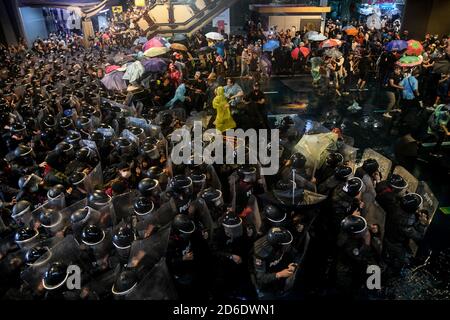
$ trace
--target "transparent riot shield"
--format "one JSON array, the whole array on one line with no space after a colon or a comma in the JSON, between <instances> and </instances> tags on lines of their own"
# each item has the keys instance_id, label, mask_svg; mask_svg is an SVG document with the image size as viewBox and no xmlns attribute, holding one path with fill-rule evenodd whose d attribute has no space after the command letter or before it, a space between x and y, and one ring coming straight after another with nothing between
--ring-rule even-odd
<instances>
[{"instance_id":1,"label":"transparent riot shield","mask_svg":"<svg viewBox=\"0 0 450 320\"><path fill-rule=\"evenodd\" d=\"M122 131L121 136L125 138L134 144L134 145L139 147L140 143L140 141L138 137L132 133L127 129L126 129Z\"/></svg>"},{"instance_id":2,"label":"transparent riot shield","mask_svg":"<svg viewBox=\"0 0 450 320\"><path fill-rule=\"evenodd\" d=\"M172 222L174 218L178 213L178 211L176 205L172 199L167 202L161 205L161 207L156 210L152 218L152 219L151 223L157 226L165 226Z\"/></svg>"},{"instance_id":3,"label":"transparent riot shield","mask_svg":"<svg viewBox=\"0 0 450 320\"><path fill-rule=\"evenodd\" d=\"M386 157L375 151L372 149L369 148L365 149L361 159L361 162L356 166L358 167L362 166L363 162L368 159L373 159L377 161L379 165L379 170L381 174L381 180L385 179L389 176L392 166L392 161Z\"/></svg>"},{"instance_id":4,"label":"transparent riot shield","mask_svg":"<svg viewBox=\"0 0 450 320\"><path fill-rule=\"evenodd\" d=\"M206 169L207 173L207 183L206 181L207 186L211 187L215 189L222 190L222 188L220 180L216 172L215 168L211 165L207 165Z\"/></svg>"},{"instance_id":5,"label":"transparent riot shield","mask_svg":"<svg viewBox=\"0 0 450 320\"><path fill-rule=\"evenodd\" d=\"M43 282L43 277L45 273L52 264L58 262L68 266L73 265L77 265L80 260L80 251L78 243L75 240L73 236L69 235L57 242L53 247L49 248L50 256L46 255L41 256L35 263L24 270L21 275L21 278L35 294L41 294L45 290Z\"/></svg>"},{"instance_id":6,"label":"transparent riot shield","mask_svg":"<svg viewBox=\"0 0 450 320\"><path fill-rule=\"evenodd\" d=\"M422 196L423 200L423 202L422 209L427 211L429 216L429 221L431 222L437 209L439 206L439 202L438 200L433 193L426 182L422 181L420 181L417 188L416 193L417 193Z\"/></svg>"},{"instance_id":7,"label":"transparent riot shield","mask_svg":"<svg viewBox=\"0 0 450 320\"><path fill-rule=\"evenodd\" d=\"M356 169L356 165L358 148L352 147L351 145L344 143L339 143L339 140L337 143L337 151L344 156L344 163L348 163L346 164L353 169L354 173Z\"/></svg>"},{"instance_id":8,"label":"transparent riot shield","mask_svg":"<svg viewBox=\"0 0 450 320\"><path fill-rule=\"evenodd\" d=\"M130 256L128 264L129 267L136 268L141 271L144 270L150 270L160 259L166 255L169 239L171 227L167 224L166 226L158 230L146 239L136 240L133 242L130 251Z\"/></svg>"},{"instance_id":9,"label":"transparent riot shield","mask_svg":"<svg viewBox=\"0 0 450 320\"><path fill-rule=\"evenodd\" d=\"M214 226L214 222L205 200L201 198L198 198L192 202L191 205L194 209L194 213L192 219L197 222L201 224L202 229L202 233L205 239L212 240L213 236Z\"/></svg>"},{"instance_id":10,"label":"transparent riot shield","mask_svg":"<svg viewBox=\"0 0 450 320\"><path fill-rule=\"evenodd\" d=\"M98 158L100 156L98 150L97 146L95 141L84 139L82 139L80 143L82 147L84 147L83 146L88 148L97 155Z\"/></svg>"},{"instance_id":11,"label":"transparent riot shield","mask_svg":"<svg viewBox=\"0 0 450 320\"><path fill-rule=\"evenodd\" d=\"M64 231L66 227L70 226L70 216L68 212L54 207L48 202L43 205L37 208L32 212L33 220L36 227L36 223L45 229L47 233L53 236L60 232Z\"/></svg>"},{"instance_id":12,"label":"transparent riot shield","mask_svg":"<svg viewBox=\"0 0 450 320\"><path fill-rule=\"evenodd\" d=\"M115 225L121 221L130 221L131 217L133 214L133 208L134 202L139 196L137 189L117 196L112 197L112 204L114 209Z\"/></svg>"},{"instance_id":13,"label":"transparent riot shield","mask_svg":"<svg viewBox=\"0 0 450 320\"><path fill-rule=\"evenodd\" d=\"M87 175L86 180L85 187L86 185L86 190L90 193L97 189L102 188L103 186L103 173L101 163L99 162L95 168Z\"/></svg>"},{"instance_id":14,"label":"transparent riot shield","mask_svg":"<svg viewBox=\"0 0 450 320\"><path fill-rule=\"evenodd\" d=\"M396 166L394 169L393 174L396 174L401 176L407 183L408 184L407 189L408 192L413 193L417 190L419 183L418 179L403 167L401 166Z\"/></svg>"},{"instance_id":15,"label":"transparent riot shield","mask_svg":"<svg viewBox=\"0 0 450 320\"><path fill-rule=\"evenodd\" d=\"M165 258L162 258L148 273L138 284L135 291L131 292L127 298L127 300L173 300L177 299L177 295L176 290L174 285L166 263Z\"/></svg>"},{"instance_id":16,"label":"transparent riot shield","mask_svg":"<svg viewBox=\"0 0 450 320\"><path fill-rule=\"evenodd\" d=\"M380 226L379 227L381 235L381 240L383 240L385 227L386 213L380 205L375 201L371 202L365 204L364 210L365 214L364 218L366 219L368 225L376 224Z\"/></svg>"},{"instance_id":17,"label":"transparent riot shield","mask_svg":"<svg viewBox=\"0 0 450 320\"><path fill-rule=\"evenodd\" d=\"M242 217L245 223L247 230L246 230L249 237L255 237L260 232L262 223L262 220L256 196L251 195L248 202L249 213L244 217Z\"/></svg>"},{"instance_id":18,"label":"transparent riot shield","mask_svg":"<svg viewBox=\"0 0 450 320\"><path fill-rule=\"evenodd\" d=\"M58 209L62 209L66 207L65 195L64 193L60 193L58 196L55 197L51 197L47 192L48 205L53 208Z\"/></svg>"}]
</instances>

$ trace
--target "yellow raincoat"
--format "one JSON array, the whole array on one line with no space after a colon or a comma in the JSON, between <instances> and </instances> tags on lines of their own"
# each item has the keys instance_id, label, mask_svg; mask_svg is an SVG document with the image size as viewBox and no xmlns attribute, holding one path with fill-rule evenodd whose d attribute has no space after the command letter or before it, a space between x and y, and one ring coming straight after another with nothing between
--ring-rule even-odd
<instances>
[{"instance_id":1,"label":"yellow raincoat","mask_svg":"<svg viewBox=\"0 0 450 320\"><path fill-rule=\"evenodd\" d=\"M216 96L213 100L213 108L216 109L217 114L214 123L218 131L223 132L229 129L232 129L236 127L236 123L232 117L228 102L225 96L224 92L224 88L220 86L216 90Z\"/></svg>"}]
</instances>

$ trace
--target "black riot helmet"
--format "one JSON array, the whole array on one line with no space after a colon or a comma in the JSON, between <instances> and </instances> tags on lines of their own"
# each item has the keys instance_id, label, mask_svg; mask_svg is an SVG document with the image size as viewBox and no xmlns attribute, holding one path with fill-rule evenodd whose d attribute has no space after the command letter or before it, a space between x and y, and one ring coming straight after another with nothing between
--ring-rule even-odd
<instances>
[{"instance_id":1,"label":"black riot helmet","mask_svg":"<svg viewBox=\"0 0 450 320\"><path fill-rule=\"evenodd\" d=\"M33 150L32 149L32 148L26 145L21 144L15 149L14 153L15 157L20 158L18 157L23 157L31 155Z\"/></svg>"},{"instance_id":2,"label":"black riot helmet","mask_svg":"<svg viewBox=\"0 0 450 320\"><path fill-rule=\"evenodd\" d=\"M78 143L81 139L82 138L80 133L78 131L70 130L66 136L65 140L69 143L74 145Z\"/></svg>"},{"instance_id":3,"label":"black riot helmet","mask_svg":"<svg viewBox=\"0 0 450 320\"><path fill-rule=\"evenodd\" d=\"M374 159L368 159L364 161L362 167L365 172L369 175L371 175L375 173L379 169L379 165L377 161Z\"/></svg>"},{"instance_id":4,"label":"black riot helmet","mask_svg":"<svg viewBox=\"0 0 450 320\"><path fill-rule=\"evenodd\" d=\"M152 166L145 172L145 176L149 178L154 179L159 181L161 177L164 173L163 169L157 166Z\"/></svg>"},{"instance_id":5,"label":"black riot helmet","mask_svg":"<svg viewBox=\"0 0 450 320\"><path fill-rule=\"evenodd\" d=\"M17 218L30 210L31 210L31 204L29 201L25 200L21 200L17 202L12 209L12 216L13 218Z\"/></svg>"},{"instance_id":6,"label":"black riot helmet","mask_svg":"<svg viewBox=\"0 0 450 320\"><path fill-rule=\"evenodd\" d=\"M54 209L49 208L42 211L39 216L39 220L44 227L48 228L58 224L61 220L62 216L61 215L58 211Z\"/></svg>"},{"instance_id":7,"label":"black riot helmet","mask_svg":"<svg viewBox=\"0 0 450 320\"><path fill-rule=\"evenodd\" d=\"M83 163L86 163L90 161L91 159L92 152L90 148L86 147L82 147L77 151L75 155L75 159Z\"/></svg>"},{"instance_id":8,"label":"black riot helmet","mask_svg":"<svg viewBox=\"0 0 450 320\"><path fill-rule=\"evenodd\" d=\"M24 124L17 122L13 124L12 125L10 130L14 133L17 134L25 134L26 132L26 126Z\"/></svg>"},{"instance_id":9,"label":"black riot helmet","mask_svg":"<svg viewBox=\"0 0 450 320\"><path fill-rule=\"evenodd\" d=\"M343 163L344 159L344 157L339 153L331 153L327 156L326 160L326 164L331 167L334 168L339 165Z\"/></svg>"},{"instance_id":10,"label":"black riot helmet","mask_svg":"<svg viewBox=\"0 0 450 320\"><path fill-rule=\"evenodd\" d=\"M112 287L112 293L115 295L119 296L126 295L132 292L133 290L136 286L138 282L138 277L136 271L133 269L127 268L124 270L119 274Z\"/></svg>"},{"instance_id":11,"label":"black riot helmet","mask_svg":"<svg viewBox=\"0 0 450 320\"><path fill-rule=\"evenodd\" d=\"M105 233L104 232L101 228L96 225L88 225L83 228L81 236L81 239L83 243L89 246L92 246L97 244L103 241L105 237Z\"/></svg>"},{"instance_id":12,"label":"black riot helmet","mask_svg":"<svg viewBox=\"0 0 450 320\"><path fill-rule=\"evenodd\" d=\"M160 156L159 151L156 144L144 143L141 148L141 154L142 154L150 158L151 159L159 159Z\"/></svg>"},{"instance_id":13,"label":"black riot helmet","mask_svg":"<svg viewBox=\"0 0 450 320\"><path fill-rule=\"evenodd\" d=\"M133 231L130 227L126 226L122 226L114 233L113 238L112 240L115 247L119 249L126 249L130 247L132 243L135 239L135 236Z\"/></svg>"},{"instance_id":14,"label":"black riot helmet","mask_svg":"<svg viewBox=\"0 0 450 320\"><path fill-rule=\"evenodd\" d=\"M50 250L46 247L35 246L27 251L25 255L25 261L27 265L35 265L36 262L42 257L46 257L46 259L45 259L38 264L42 264L50 258L51 254Z\"/></svg>"},{"instance_id":15,"label":"black riot helmet","mask_svg":"<svg viewBox=\"0 0 450 320\"><path fill-rule=\"evenodd\" d=\"M193 194L192 193L193 189L192 188L192 182L191 178L184 175L177 175L171 179L169 186L170 188L170 192L173 194L190 197L189 196Z\"/></svg>"},{"instance_id":16,"label":"black riot helmet","mask_svg":"<svg viewBox=\"0 0 450 320\"><path fill-rule=\"evenodd\" d=\"M240 165L237 171L239 176L241 180L248 183L252 183L256 182L257 176L257 169L255 166L251 165Z\"/></svg>"},{"instance_id":17,"label":"black riot helmet","mask_svg":"<svg viewBox=\"0 0 450 320\"><path fill-rule=\"evenodd\" d=\"M61 195L62 194L64 194L66 189L65 188L63 185L59 184L53 186L49 189L47 193L47 197L50 199L54 199Z\"/></svg>"},{"instance_id":18,"label":"black riot helmet","mask_svg":"<svg viewBox=\"0 0 450 320\"><path fill-rule=\"evenodd\" d=\"M135 214L139 216L143 216L149 214L153 211L154 207L154 205L152 201L147 198L143 197L140 197L136 199L133 206Z\"/></svg>"},{"instance_id":19,"label":"black riot helmet","mask_svg":"<svg viewBox=\"0 0 450 320\"><path fill-rule=\"evenodd\" d=\"M86 206L87 207L82 208L77 210L71 214L70 219L72 223L76 223L80 222L85 219L86 219L90 212L90 208Z\"/></svg>"},{"instance_id":20,"label":"black riot helmet","mask_svg":"<svg viewBox=\"0 0 450 320\"><path fill-rule=\"evenodd\" d=\"M20 190L26 190L32 193L37 192L39 188L39 181L36 180L34 175L27 175L19 178L18 182L18 186Z\"/></svg>"},{"instance_id":21,"label":"black riot helmet","mask_svg":"<svg viewBox=\"0 0 450 320\"><path fill-rule=\"evenodd\" d=\"M76 124L78 129L86 129L92 124L91 119L85 116L81 116L77 119Z\"/></svg>"},{"instance_id":22,"label":"black riot helmet","mask_svg":"<svg viewBox=\"0 0 450 320\"><path fill-rule=\"evenodd\" d=\"M271 245L276 247L278 246L282 246L291 244L293 240L293 237L289 230L283 227L274 227L269 230L269 231L267 235L267 240Z\"/></svg>"},{"instance_id":23,"label":"black riot helmet","mask_svg":"<svg viewBox=\"0 0 450 320\"><path fill-rule=\"evenodd\" d=\"M131 142L127 139L123 137L120 137L116 140L115 145L117 150L121 153L126 153L130 151L132 146Z\"/></svg>"},{"instance_id":24,"label":"black riot helmet","mask_svg":"<svg viewBox=\"0 0 450 320\"><path fill-rule=\"evenodd\" d=\"M405 212L410 213L414 213L419 209L420 209L423 203L423 199L419 194L415 193L410 193L403 196L400 201L400 206Z\"/></svg>"},{"instance_id":25,"label":"black riot helmet","mask_svg":"<svg viewBox=\"0 0 450 320\"><path fill-rule=\"evenodd\" d=\"M54 128L56 126L56 122L55 118L51 115L50 114L45 116L42 123L44 129L45 128Z\"/></svg>"},{"instance_id":26,"label":"black riot helmet","mask_svg":"<svg viewBox=\"0 0 450 320\"><path fill-rule=\"evenodd\" d=\"M341 229L345 232L352 234L358 234L364 232L367 228L367 224L366 220L362 217L361 216L349 215L341 221Z\"/></svg>"},{"instance_id":27,"label":"black riot helmet","mask_svg":"<svg viewBox=\"0 0 450 320\"><path fill-rule=\"evenodd\" d=\"M129 127L128 130L133 134L138 137L139 137L144 134L144 129L137 127Z\"/></svg>"},{"instance_id":28,"label":"black riot helmet","mask_svg":"<svg viewBox=\"0 0 450 320\"><path fill-rule=\"evenodd\" d=\"M69 183L73 186L77 186L83 183L87 176L84 172L74 172L68 179Z\"/></svg>"},{"instance_id":29,"label":"black riot helmet","mask_svg":"<svg viewBox=\"0 0 450 320\"><path fill-rule=\"evenodd\" d=\"M148 196L152 195L155 190L158 190L159 183L158 180L148 178L144 178L139 182L138 187L139 192L144 196Z\"/></svg>"},{"instance_id":30,"label":"black riot helmet","mask_svg":"<svg viewBox=\"0 0 450 320\"><path fill-rule=\"evenodd\" d=\"M200 195L201 198L204 199L208 206L219 207L223 205L224 204L221 190L215 189L211 187L209 187L201 192Z\"/></svg>"},{"instance_id":31,"label":"black riot helmet","mask_svg":"<svg viewBox=\"0 0 450 320\"><path fill-rule=\"evenodd\" d=\"M345 181L352 175L353 171L351 167L344 165L338 165L335 169L335 176L338 180L343 181Z\"/></svg>"},{"instance_id":32,"label":"black riot helmet","mask_svg":"<svg viewBox=\"0 0 450 320\"><path fill-rule=\"evenodd\" d=\"M392 174L389 180L389 185L396 191L400 191L406 189L408 186L408 184L400 175L396 174Z\"/></svg>"},{"instance_id":33,"label":"black riot helmet","mask_svg":"<svg viewBox=\"0 0 450 320\"><path fill-rule=\"evenodd\" d=\"M71 118L66 117L62 117L59 121L59 127L64 130L68 130L72 128L73 128L73 123Z\"/></svg>"},{"instance_id":34,"label":"black riot helmet","mask_svg":"<svg viewBox=\"0 0 450 320\"><path fill-rule=\"evenodd\" d=\"M242 236L243 232L242 223L242 219L234 213L228 212L224 217L222 221L222 225L224 229L226 235L231 238L237 238L241 236Z\"/></svg>"},{"instance_id":35,"label":"black riot helmet","mask_svg":"<svg viewBox=\"0 0 450 320\"><path fill-rule=\"evenodd\" d=\"M35 230L28 227L24 227L24 228L19 229L16 233L14 238L16 243L29 241L30 240L35 237L39 234L38 231Z\"/></svg>"},{"instance_id":36,"label":"black riot helmet","mask_svg":"<svg viewBox=\"0 0 450 320\"><path fill-rule=\"evenodd\" d=\"M196 229L195 224L187 215L183 214L180 214L176 215L173 221L172 226L175 230L182 234L192 234L195 230Z\"/></svg>"},{"instance_id":37,"label":"black riot helmet","mask_svg":"<svg viewBox=\"0 0 450 320\"><path fill-rule=\"evenodd\" d=\"M290 160L292 161L291 167L292 166L293 169L299 170L304 168L307 160L306 161L306 157L303 154L299 153L295 153L291 156Z\"/></svg>"},{"instance_id":38,"label":"black riot helmet","mask_svg":"<svg viewBox=\"0 0 450 320\"><path fill-rule=\"evenodd\" d=\"M65 141L62 141L56 145L55 149L58 153L63 154L68 156L72 156L73 154L73 145Z\"/></svg>"},{"instance_id":39,"label":"black riot helmet","mask_svg":"<svg viewBox=\"0 0 450 320\"><path fill-rule=\"evenodd\" d=\"M354 178L349 179L345 185L343 187L343 191L349 195L351 197L355 197L361 192L363 185L363 183L361 179L357 177L352 177Z\"/></svg>"},{"instance_id":40,"label":"black riot helmet","mask_svg":"<svg viewBox=\"0 0 450 320\"><path fill-rule=\"evenodd\" d=\"M54 290L60 287L66 282L68 275L68 267L66 264L59 262L54 262L45 273L42 282L43 285L46 290Z\"/></svg>"},{"instance_id":41,"label":"black riot helmet","mask_svg":"<svg viewBox=\"0 0 450 320\"><path fill-rule=\"evenodd\" d=\"M262 212L263 214L271 223L276 224L282 223L286 218L287 214L281 211L276 207L272 205L269 205L265 206Z\"/></svg>"},{"instance_id":42,"label":"black riot helmet","mask_svg":"<svg viewBox=\"0 0 450 320\"><path fill-rule=\"evenodd\" d=\"M103 191L101 190L94 190L93 192L89 194L88 198L88 202L93 205L98 206L100 206L105 205L109 203L111 199L111 197Z\"/></svg>"},{"instance_id":43,"label":"black riot helmet","mask_svg":"<svg viewBox=\"0 0 450 320\"><path fill-rule=\"evenodd\" d=\"M104 138L103 136L100 132L96 131L95 131L90 134L90 140L91 140L95 142L97 147L101 147L103 144Z\"/></svg>"}]
</instances>

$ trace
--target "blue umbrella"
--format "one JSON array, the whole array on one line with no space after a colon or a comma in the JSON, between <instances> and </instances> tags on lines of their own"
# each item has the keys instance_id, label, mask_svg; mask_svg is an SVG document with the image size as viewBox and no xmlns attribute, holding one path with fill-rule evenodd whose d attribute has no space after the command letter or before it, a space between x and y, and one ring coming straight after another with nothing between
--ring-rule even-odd
<instances>
[{"instance_id":1,"label":"blue umbrella","mask_svg":"<svg viewBox=\"0 0 450 320\"><path fill-rule=\"evenodd\" d=\"M394 41L390 41L385 47L386 50L389 51L399 51L406 50L408 46L408 45L407 41L401 40L392 40Z\"/></svg>"},{"instance_id":2,"label":"blue umbrella","mask_svg":"<svg viewBox=\"0 0 450 320\"><path fill-rule=\"evenodd\" d=\"M187 40L187 38L185 34L176 34L170 39L174 42L180 42L186 40Z\"/></svg>"},{"instance_id":3,"label":"blue umbrella","mask_svg":"<svg viewBox=\"0 0 450 320\"><path fill-rule=\"evenodd\" d=\"M267 51L272 52L278 48L280 47L280 45L279 41L275 40L269 40L268 42L263 45L263 51Z\"/></svg>"},{"instance_id":4,"label":"blue umbrella","mask_svg":"<svg viewBox=\"0 0 450 320\"><path fill-rule=\"evenodd\" d=\"M135 40L133 44L136 45L140 44L144 44L149 40L145 37L141 36Z\"/></svg>"},{"instance_id":5,"label":"blue umbrella","mask_svg":"<svg viewBox=\"0 0 450 320\"><path fill-rule=\"evenodd\" d=\"M145 72L157 73L161 73L167 70L167 63L163 60L159 58L154 58L150 59L146 59L141 61L142 64L144 68Z\"/></svg>"}]
</instances>

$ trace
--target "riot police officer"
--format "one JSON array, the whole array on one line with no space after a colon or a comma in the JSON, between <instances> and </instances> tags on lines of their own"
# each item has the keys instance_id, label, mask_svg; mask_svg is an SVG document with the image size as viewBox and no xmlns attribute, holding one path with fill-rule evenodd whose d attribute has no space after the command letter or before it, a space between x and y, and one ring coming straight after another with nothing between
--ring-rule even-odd
<instances>
[{"instance_id":1,"label":"riot police officer","mask_svg":"<svg viewBox=\"0 0 450 320\"><path fill-rule=\"evenodd\" d=\"M382 181L376 186L376 194L377 192L376 200L381 207L389 214L396 206L401 197L404 195L408 186L407 182L399 175L393 173L388 180Z\"/></svg>"}]
</instances>

